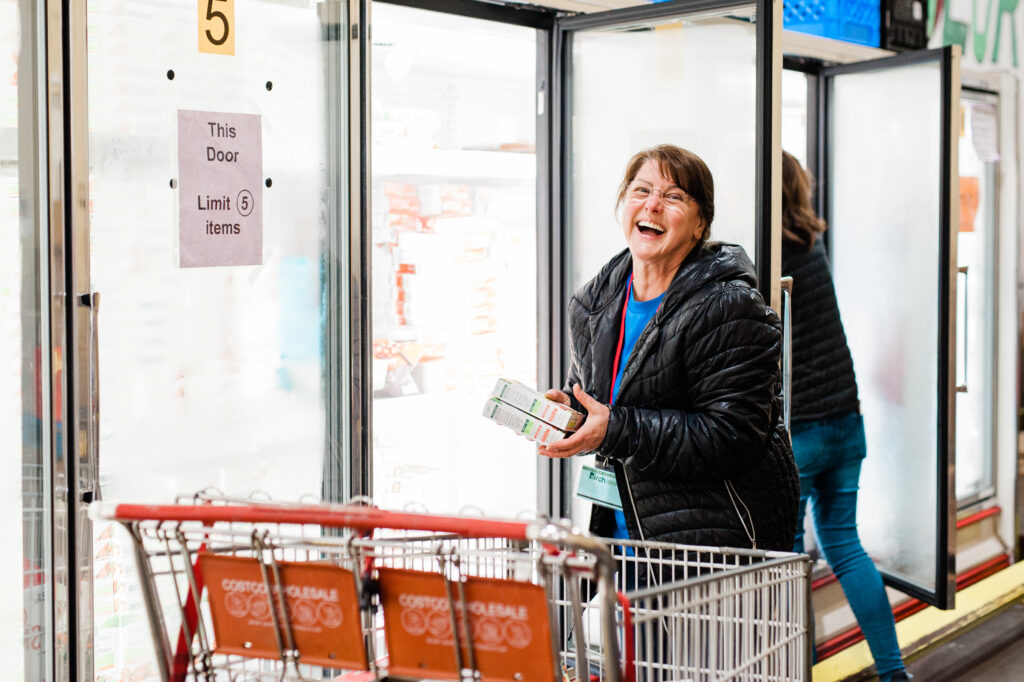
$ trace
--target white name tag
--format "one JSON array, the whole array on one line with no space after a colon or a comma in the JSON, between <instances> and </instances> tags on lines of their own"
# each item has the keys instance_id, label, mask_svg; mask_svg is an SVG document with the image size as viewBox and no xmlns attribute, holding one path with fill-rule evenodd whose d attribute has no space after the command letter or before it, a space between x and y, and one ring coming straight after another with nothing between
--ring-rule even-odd
<instances>
[{"instance_id":1,"label":"white name tag","mask_svg":"<svg viewBox=\"0 0 1024 682\"><path fill-rule=\"evenodd\" d=\"M577 497L602 506L621 511L622 507L617 485L616 476L613 470L583 464L576 493Z\"/></svg>"}]
</instances>

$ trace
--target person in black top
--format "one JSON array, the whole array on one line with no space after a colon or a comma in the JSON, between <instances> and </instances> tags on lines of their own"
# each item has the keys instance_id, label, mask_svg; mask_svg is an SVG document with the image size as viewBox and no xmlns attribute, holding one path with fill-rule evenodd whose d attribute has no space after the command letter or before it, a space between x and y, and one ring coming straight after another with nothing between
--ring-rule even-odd
<instances>
[{"instance_id":1,"label":"person in black top","mask_svg":"<svg viewBox=\"0 0 1024 682\"><path fill-rule=\"evenodd\" d=\"M822 551L841 585L869 645L882 682L908 679L901 657L892 613L879 572L861 546L856 525L857 492L862 459L866 456L866 442L851 354L847 344L827 257L819 235L827 227L810 206L810 180L796 159L783 151L783 224L782 273L793 277L792 304L792 360L791 439L800 479L800 506L794 551L804 552L804 516L808 501L812 504L815 530Z\"/></svg>"},{"instance_id":2,"label":"person in black top","mask_svg":"<svg viewBox=\"0 0 1024 682\"><path fill-rule=\"evenodd\" d=\"M618 531L613 509L595 506L590 530L602 536L705 545L790 550L794 540L798 483L781 407L780 386L781 329L778 317L758 293L752 264L740 246L706 241L714 213L713 179L707 165L693 153L669 144L638 151L628 163L615 203L627 248L612 258L593 279L576 292L569 305L570 365L564 391L550 390L546 396L588 412L585 424L571 437L539 448L539 454L556 458L591 452L615 470L624 528Z\"/></svg>"}]
</instances>

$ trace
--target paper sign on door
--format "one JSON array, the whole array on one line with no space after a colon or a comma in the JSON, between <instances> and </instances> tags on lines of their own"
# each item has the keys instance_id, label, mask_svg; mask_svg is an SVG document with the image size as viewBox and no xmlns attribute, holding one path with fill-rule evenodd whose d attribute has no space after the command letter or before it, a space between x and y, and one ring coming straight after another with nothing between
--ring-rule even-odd
<instances>
[{"instance_id":1,"label":"paper sign on door","mask_svg":"<svg viewBox=\"0 0 1024 682\"><path fill-rule=\"evenodd\" d=\"M469 622L477 668L487 681L552 680L555 672L546 595L541 586L515 581L469 577L464 583ZM437 573L381 568L379 578L390 674L420 678L459 679L456 667L450 605L446 595L443 577ZM456 595L455 609L463 652L463 665L469 665L460 603Z\"/></svg>"},{"instance_id":2,"label":"paper sign on door","mask_svg":"<svg viewBox=\"0 0 1024 682\"><path fill-rule=\"evenodd\" d=\"M355 580L351 571L335 566L322 564L279 562L279 566L289 618L300 662L334 668L366 670L368 666L362 635ZM280 659L266 585L258 561L252 558L201 554L199 558L200 569L207 585L217 653L242 655L246 657Z\"/></svg>"},{"instance_id":3,"label":"paper sign on door","mask_svg":"<svg viewBox=\"0 0 1024 682\"><path fill-rule=\"evenodd\" d=\"M179 266L184 267L243 265L259 265L262 261L262 207L263 195L261 119L259 115L233 113L178 110L178 204Z\"/></svg>"}]
</instances>

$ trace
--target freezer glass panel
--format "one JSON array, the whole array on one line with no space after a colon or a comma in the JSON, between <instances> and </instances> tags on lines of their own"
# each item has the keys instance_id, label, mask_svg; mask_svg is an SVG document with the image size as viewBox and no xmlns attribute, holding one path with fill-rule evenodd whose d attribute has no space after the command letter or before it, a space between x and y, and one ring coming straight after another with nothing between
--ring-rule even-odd
<instances>
[{"instance_id":1,"label":"freezer glass panel","mask_svg":"<svg viewBox=\"0 0 1024 682\"><path fill-rule=\"evenodd\" d=\"M807 148L808 103L807 98L807 75L799 71L783 70L782 77L781 140L783 149L795 157L806 170L807 166L806 152ZM805 514L804 547L806 552L816 558L819 554L813 528L813 514Z\"/></svg>"},{"instance_id":2,"label":"freezer glass panel","mask_svg":"<svg viewBox=\"0 0 1024 682\"><path fill-rule=\"evenodd\" d=\"M100 478L106 499L164 501L208 487L234 496L268 495L281 500L318 499L327 481L323 480L326 420L345 417L326 413L325 380L340 358L324 357L325 334L348 313L328 305L328 286L343 276L344 253L334 250L339 235L348 235L340 195L347 190L347 151L328 142L345 138L349 123L344 119L348 47L343 3L236 2L232 55L198 51L196 4L147 0L127 7L114 0L88 2L88 82L92 284L102 295L99 313L99 376L101 381ZM262 208L262 235L253 265L220 265L241 251L232 231L218 231L223 249L212 266L178 267L179 199L189 177L216 177L211 169L178 171L178 110L206 111L200 129L208 146L239 153L239 168L250 168L248 155L261 159L262 173L253 186L241 186ZM96 680L156 679L153 650L126 534L108 523L94 527ZM249 203L210 189L183 196L219 224L243 223ZM259 115L262 135L243 133L222 119L225 114ZM206 241L202 253L216 248ZM171 628L178 614L168 613Z\"/></svg>"},{"instance_id":3,"label":"freezer glass panel","mask_svg":"<svg viewBox=\"0 0 1024 682\"><path fill-rule=\"evenodd\" d=\"M869 449L861 473L858 518L863 544L872 558L891 573L933 590L936 586L938 343L939 333L939 210L941 197L940 65L927 63L882 71L841 75L834 78L831 183L833 271L840 310L852 354Z\"/></svg>"},{"instance_id":4,"label":"freezer glass panel","mask_svg":"<svg viewBox=\"0 0 1024 682\"><path fill-rule=\"evenodd\" d=\"M781 82L782 103L781 110L781 134L782 148L796 158L804 168L807 168L807 128L808 106L807 98L808 76L802 72L790 70L783 70Z\"/></svg>"},{"instance_id":5,"label":"freezer glass panel","mask_svg":"<svg viewBox=\"0 0 1024 682\"><path fill-rule=\"evenodd\" d=\"M536 30L381 3L373 4L372 107L373 495L377 504L391 508L414 507L449 513L469 507L494 515L512 515L537 509L537 457L532 443L481 416L494 382L501 376L535 385L537 380L536 193Z\"/></svg>"},{"instance_id":6,"label":"freezer glass panel","mask_svg":"<svg viewBox=\"0 0 1024 682\"><path fill-rule=\"evenodd\" d=\"M615 202L626 164L635 151L668 142L695 152L708 164L715 182L715 215L709 238L741 244L755 261L756 81L756 35L752 10L736 9L727 16L712 15L572 33L571 212L570 230L573 289L590 279L610 257L626 246L618 223Z\"/></svg>"},{"instance_id":7,"label":"freezer glass panel","mask_svg":"<svg viewBox=\"0 0 1024 682\"><path fill-rule=\"evenodd\" d=\"M627 246L619 224L616 200L628 159L640 149L667 142L693 151L703 159L714 176L715 212L709 239L740 243L755 262L756 160L756 59L757 45L753 9L733 9L728 16L714 14L572 32L570 156L568 245L571 292L594 276L606 261ZM573 497L572 518L585 526L591 504ZM592 463L593 456L571 458L571 490L575 491L582 465Z\"/></svg>"},{"instance_id":8,"label":"freezer glass panel","mask_svg":"<svg viewBox=\"0 0 1024 682\"><path fill-rule=\"evenodd\" d=\"M41 101L39 71L43 66L35 25L40 7L32 0L0 0L0 263L0 319L5 320L0 339L2 398L0 420L3 453L0 466L0 531L5 557L0 563L0 584L5 598L0 599L0 660L4 661L4 678L29 681L54 679L51 622L53 580L50 565L51 488L48 441L49 417L42 407L50 398L44 393L49 369L43 344L50 341L43 336L40 254L45 253L47 221L44 159L45 131L40 128Z\"/></svg>"},{"instance_id":9,"label":"freezer glass panel","mask_svg":"<svg viewBox=\"0 0 1024 682\"><path fill-rule=\"evenodd\" d=\"M998 166L997 130L998 100L994 97L964 92L962 96L964 123L959 142L960 192L958 246L957 384L960 388L956 401L956 496L964 503L993 493L994 374L995 330L995 292L996 178Z\"/></svg>"}]
</instances>

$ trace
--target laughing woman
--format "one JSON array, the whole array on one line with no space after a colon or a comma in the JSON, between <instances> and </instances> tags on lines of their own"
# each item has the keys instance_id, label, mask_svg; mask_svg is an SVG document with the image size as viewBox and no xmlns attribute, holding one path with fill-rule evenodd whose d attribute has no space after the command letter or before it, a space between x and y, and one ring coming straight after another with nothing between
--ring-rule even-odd
<instances>
[{"instance_id":1,"label":"laughing woman","mask_svg":"<svg viewBox=\"0 0 1024 682\"><path fill-rule=\"evenodd\" d=\"M585 424L569 438L538 449L541 455L558 458L596 452L599 466L614 468L622 511L596 506L590 530L603 536L690 544L792 550L800 486L782 413L779 364L781 341L780 321L758 292L752 264L740 246L706 241L715 212L712 173L698 156L677 146L663 145L638 152L629 162L616 200L627 248L610 260L596 277L577 291L569 306L571 360L565 390L551 389L546 396L587 412Z\"/></svg>"}]
</instances>

